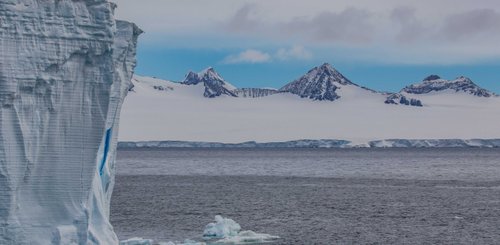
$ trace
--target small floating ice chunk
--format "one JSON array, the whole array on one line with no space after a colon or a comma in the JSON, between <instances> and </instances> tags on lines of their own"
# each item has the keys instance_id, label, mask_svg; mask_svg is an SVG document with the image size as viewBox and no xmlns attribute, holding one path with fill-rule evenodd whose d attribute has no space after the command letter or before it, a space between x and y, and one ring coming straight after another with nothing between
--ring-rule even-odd
<instances>
[{"instance_id":1,"label":"small floating ice chunk","mask_svg":"<svg viewBox=\"0 0 500 245\"><path fill-rule=\"evenodd\" d=\"M239 232L241 229L240 225L233 220L231 219L221 217L223 216L219 215L215 216L215 223L211 223L207 224L203 233L203 237L206 238L210 239L215 238L224 238L237 236Z\"/></svg>"},{"instance_id":2,"label":"small floating ice chunk","mask_svg":"<svg viewBox=\"0 0 500 245\"><path fill-rule=\"evenodd\" d=\"M137 237L133 238L131 238L127 240L121 241L120 240L120 245L153 245L153 240L149 239L145 239Z\"/></svg>"},{"instance_id":3,"label":"small floating ice chunk","mask_svg":"<svg viewBox=\"0 0 500 245\"><path fill-rule=\"evenodd\" d=\"M203 233L203 238L208 243L195 241L187 239L183 242L176 241L162 242L157 242L153 244L161 245L207 245L207 243L211 245L225 245L229 244L234 245L244 245L268 243L274 242L281 237L267 234L252 232L254 231L241 231L241 226L237 223L234 220L217 215L215 218L215 222L207 224ZM154 240L135 237L121 242L120 245L152 245Z\"/></svg>"},{"instance_id":4,"label":"small floating ice chunk","mask_svg":"<svg viewBox=\"0 0 500 245\"><path fill-rule=\"evenodd\" d=\"M183 242L171 242L173 241L165 242L160 242L159 245L206 245L206 243L202 242L198 242L191 240L187 239Z\"/></svg>"},{"instance_id":5,"label":"small floating ice chunk","mask_svg":"<svg viewBox=\"0 0 500 245\"><path fill-rule=\"evenodd\" d=\"M241 231L241 226L233 220L228 218L223 218L222 216L216 215L214 223L209 223L205 228L203 235L204 240L220 239L214 242L210 242L210 244L249 244L266 243L270 243L280 238L280 237L267 234L258 233L251 231Z\"/></svg>"},{"instance_id":6,"label":"small floating ice chunk","mask_svg":"<svg viewBox=\"0 0 500 245\"><path fill-rule=\"evenodd\" d=\"M275 236L267 234L258 233L251 231L241 231L243 232L239 232L237 236L225 238L217 241L216 240L215 244L243 244L270 243L280 238L279 236Z\"/></svg>"}]
</instances>

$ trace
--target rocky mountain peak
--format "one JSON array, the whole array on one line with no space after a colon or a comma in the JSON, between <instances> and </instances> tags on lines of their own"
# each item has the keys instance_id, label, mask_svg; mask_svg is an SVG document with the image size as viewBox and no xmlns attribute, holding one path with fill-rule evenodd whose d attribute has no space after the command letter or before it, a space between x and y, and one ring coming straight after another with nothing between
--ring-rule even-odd
<instances>
[{"instance_id":1,"label":"rocky mountain peak","mask_svg":"<svg viewBox=\"0 0 500 245\"><path fill-rule=\"evenodd\" d=\"M305 75L281 88L279 92L289 92L300 96L304 98L308 98L316 100L327 100L334 101L341 97L337 94L337 90L346 85L353 85L357 86L345 77L328 63L325 63L320 66L314 68L309 71Z\"/></svg>"},{"instance_id":2,"label":"rocky mountain peak","mask_svg":"<svg viewBox=\"0 0 500 245\"><path fill-rule=\"evenodd\" d=\"M216 72L214 68L209 67L198 73L196 73L191 71L187 74L185 80L180 83L187 85L192 85L203 84L205 88L204 95L205 97L212 98L217 97L222 95L226 95L234 97L237 97L237 94L233 91L237 89L232 85L226 81Z\"/></svg>"}]
</instances>

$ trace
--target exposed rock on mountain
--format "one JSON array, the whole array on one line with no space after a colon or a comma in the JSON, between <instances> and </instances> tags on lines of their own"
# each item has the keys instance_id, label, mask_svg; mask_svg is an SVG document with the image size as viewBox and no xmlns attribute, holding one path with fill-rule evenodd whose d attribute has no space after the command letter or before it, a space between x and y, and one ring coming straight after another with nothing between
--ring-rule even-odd
<instances>
[{"instance_id":1,"label":"exposed rock on mountain","mask_svg":"<svg viewBox=\"0 0 500 245\"><path fill-rule=\"evenodd\" d=\"M385 103L387 104L404 105L411 106L415 106L422 107L423 105L421 101L417 99L412 98L408 98L405 96L399 93L394 93L390 95L389 95L386 100Z\"/></svg>"},{"instance_id":2,"label":"exposed rock on mountain","mask_svg":"<svg viewBox=\"0 0 500 245\"><path fill-rule=\"evenodd\" d=\"M237 89L234 91L238 97L251 98L256 98L269 96L280 92L276 89L260 88L240 88L242 89Z\"/></svg>"},{"instance_id":3,"label":"exposed rock on mountain","mask_svg":"<svg viewBox=\"0 0 500 245\"><path fill-rule=\"evenodd\" d=\"M410 94L426 94L434 92L444 92L449 91L459 93L464 93L469 94L480 97L489 97L496 96L494 93L482 88L477 85L470 79L466 77L462 76L454 80L447 80L443 79L436 75L431 75L423 80L422 82L418 83L406 87L401 91Z\"/></svg>"},{"instance_id":4,"label":"exposed rock on mountain","mask_svg":"<svg viewBox=\"0 0 500 245\"><path fill-rule=\"evenodd\" d=\"M315 100L325 100L334 101L340 98L339 90L340 90L344 87L355 87L361 89L368 90L370 89L363 88L358 85L353 83L336 70L329 64L326 63L318 67L315 67L300 78L286 85L279 90L281 92L287 92L298 95L303 98L309 98Z\"/></svg>"},{"instance_id":5,"label":"exposed rock on mountain","mask_svg":"<svg viewBox=\"0 0 500 245\"><path fill-rule=\"evenodd\" d=\"M222 95L226 95L234 97L237 97L237 94L233 91L237 89L232 85L223 79L214 69L210 67L203 71L199 73L189 72L186 76L185 80L180 83L187 85L194 85L203 84L205 89L204 94L205 97L210 98L218 97Z\"/></svg>"}]
</instances>

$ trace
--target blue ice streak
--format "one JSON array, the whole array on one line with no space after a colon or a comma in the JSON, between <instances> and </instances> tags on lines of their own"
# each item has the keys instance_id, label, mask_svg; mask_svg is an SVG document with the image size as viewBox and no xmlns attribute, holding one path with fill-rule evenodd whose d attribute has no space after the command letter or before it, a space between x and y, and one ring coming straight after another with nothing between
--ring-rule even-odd
<instances>
[{"instance_id":1,"label":"blue ice streak","mask_svg":"<svg viewBox=\"0 0 500 245\"><path fill-rule=\"evenodd\" d=\"M103 169L104 169L107 158L108 153L109 149L110 142L112 134L112 128L111 128L106 131L106 136L105 140L104 151L102 161L99 170L100 176L104 175L103 174Z\"/></svg>"}]
</instances>

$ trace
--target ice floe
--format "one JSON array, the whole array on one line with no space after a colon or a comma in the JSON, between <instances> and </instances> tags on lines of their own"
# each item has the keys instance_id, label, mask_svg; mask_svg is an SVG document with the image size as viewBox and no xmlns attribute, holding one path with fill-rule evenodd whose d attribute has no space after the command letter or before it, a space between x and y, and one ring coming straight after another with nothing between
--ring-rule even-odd
<instances>
[{"instance_id":1,"label":"ice floe","mask_svg":"<svg viewBox=\"0 0 500 245\"><path fill-rule=\"evenodd\" d=\"M241 231L241 226L233 220L228 218L224 218L218 214L215 218L215 222L210 223L206 226L203 235L204 240L212 241L208 244L246 244L267 243L272 242L280 238L279 237L267 234L263 234L252 231ZM213 241L214 238L220 239L219 240Z\"/></svg>"},{"instance_id":2,"label":"ice floe","mask_svg":"<svg viewBox=\"0 0 500 245\"><path fill-rule=\"evenodd\" d=\"M140 238L133 238L126 240L120 242L120 245L151 245L155 244L162 245L225 245L229 244L234 245L246 244L244 245L253 244L272 243L278 240L281 237L272 235L254 232L255 231L241 231L241 226L236 222L234 220L217 215L215 218L214 222L208 224L205 228L202 237L204 241L196 241L188 239L183 242L175 241L153 243L153 240Z\"/></svg>"},{"instance_id":3,"label":"ice floe","mask_svg":"<svg viewBox=\"0 0 500 245\"><path fill-rule=\"evenodd\" d=\"M153 244L153 240L149 239L145 239L137 237L135 237L122 241L120 241L120 245L151 245Z\"/></svg>"}]
</instances>

